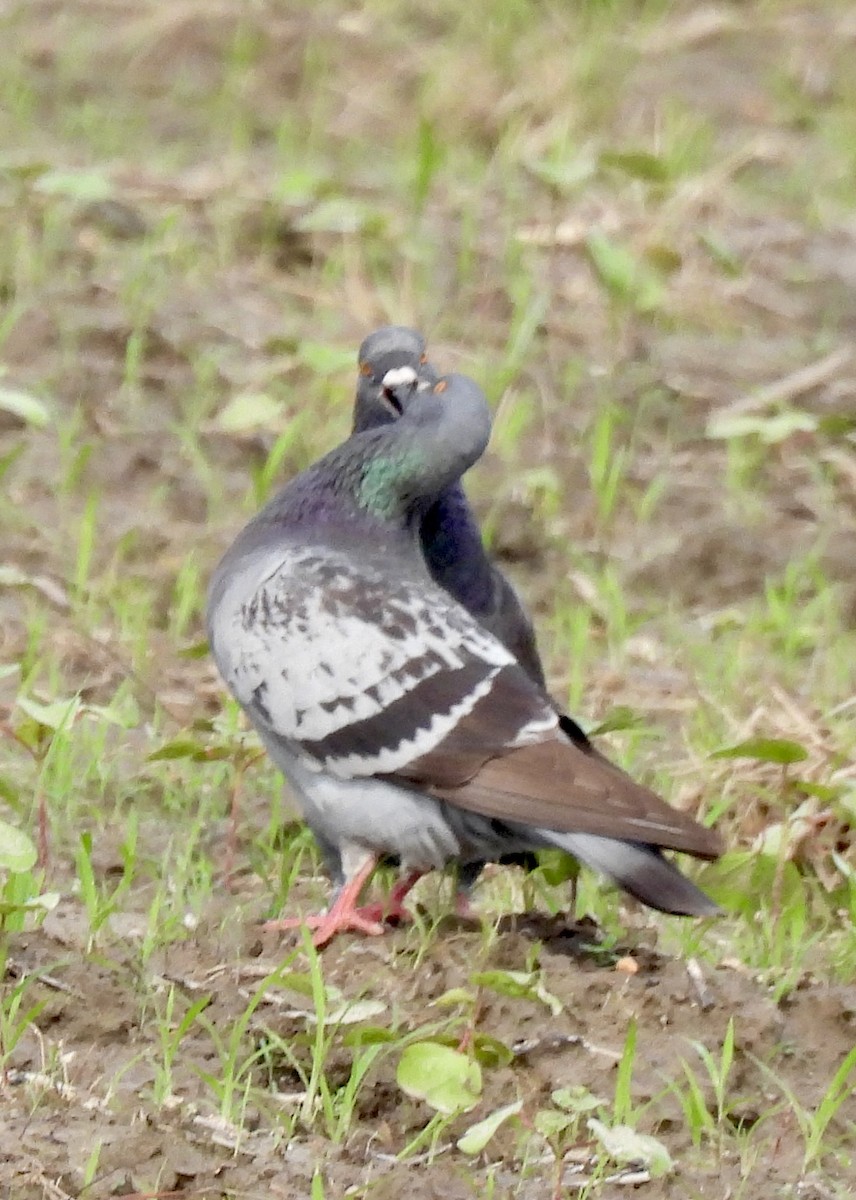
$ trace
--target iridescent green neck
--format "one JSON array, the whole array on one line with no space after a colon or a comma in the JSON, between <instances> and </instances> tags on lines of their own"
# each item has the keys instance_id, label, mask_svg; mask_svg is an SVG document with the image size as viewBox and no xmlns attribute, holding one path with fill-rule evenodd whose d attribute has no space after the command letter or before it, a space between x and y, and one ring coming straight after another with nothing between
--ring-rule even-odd
<instances>
[{"instance_id":1,"label":"iridescent green neck","mask_svg":"<svg viewBox=\"0 0 856 1200\"><path fill-rule=\"evenodd\" d=\"M383 518L391 518L401 512L403 485L418 474L424 463L424 456L418 449L404 448L391 455L382 454L367 462L357 490L356 499L358 504L372 515Z\"/></svg>"}]
</instances>

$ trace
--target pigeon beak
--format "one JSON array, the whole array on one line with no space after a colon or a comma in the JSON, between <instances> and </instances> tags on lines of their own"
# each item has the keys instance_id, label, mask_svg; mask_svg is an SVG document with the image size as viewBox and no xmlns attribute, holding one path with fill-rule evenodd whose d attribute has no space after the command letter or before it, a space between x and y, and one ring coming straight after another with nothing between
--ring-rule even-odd
<instances>
[{"instance_id":1,"label":"pigeon beak","mask_svg":"<svg viewBox=\"0 0 856 1200\"><path fill-rule=\"evenodd\" d=\"M396 410L400 415L404 410L406 404L416 390L419 380L416 372L411 366L403 366L388 370L382 381L382 389L384 397Z\"/></svg>"},{"instance_id":2,"label":"pigeon beak","mask_svg":"<svg viewBox=\"0 0 856 1200\"><path fill-rule=\"evenodd\" d=\"M438 377L434 369L426 364L419 374L416 383L416 392L423 392L432 388L436 382Z\"/></svg>"}]
</instances>

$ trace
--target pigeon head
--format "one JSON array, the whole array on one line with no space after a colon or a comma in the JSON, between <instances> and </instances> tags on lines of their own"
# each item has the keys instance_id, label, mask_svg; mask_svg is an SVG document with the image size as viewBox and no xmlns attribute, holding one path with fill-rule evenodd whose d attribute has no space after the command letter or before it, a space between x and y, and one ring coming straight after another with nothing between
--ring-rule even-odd
<instances>
[{"instance_id":1,"label":"pigeon head","mask_svg":"<svg viewBox=\"0 0 856 1200\"><path fill-rule=\"evenodd\" d=\"M417 390L397 420L358 431L290 481L256 516L242 535L242 552L247 554L272 525L280 531L324 527L326 538L335 535L347 541L369 525L375 538L381 530L404 533L409 544L418 515L477 461L488 444L491 427L490 408L477 383L463 376L451 374Z\"/></svg>"},{"instance_id":2,"label":"pigeon head","mask_svg":"<svg viewBox=\"0 0 856 1200\"><path fill-rule=\"evenodd\" d=\"M434 384L438 377L428 361L424 337L415 330L401 326L386 326L370 334L363 342L359 351L359 370L353 429L358 432L395 422L409 406L414 397Z\"/></svg>"},{"instance_id":3,"label":"pigeon head","mask_svg":"<svg viewBox=\"0 0 856 1200\"><path fill-rule=\"evenodd\" d=\"M446 488L457 481L482 454L489 439L491 424L490 411L483 393L475 382L465 376L452 374L416 390L407 408L397 421L385 426L359 432L325 460L333 466L338 479L342 480L341 457L360 461L356 499L359 507L376 516L394 520L429 503Z\"/></svg>"}]
</instances>

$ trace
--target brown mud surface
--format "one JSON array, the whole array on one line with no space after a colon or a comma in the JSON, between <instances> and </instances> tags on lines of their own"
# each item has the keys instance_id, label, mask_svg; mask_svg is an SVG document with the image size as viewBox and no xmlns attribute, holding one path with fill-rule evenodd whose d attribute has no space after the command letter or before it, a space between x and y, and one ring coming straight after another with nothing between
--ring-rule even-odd
<instances>
[{"instance_id":1,"label":"brown mud surface","mask_svg":"<svg viewBox=\"0 0 856 1200\"><path fill-rule=\"evenodd\" d=\"M303 1088L290 1064L272 1059L269 1110L249 1109L241 1132L214 1114L199 1074L222 1070L211 1038L192 1029L182 1042L172 1082L175 1100L158 1106L152 1102L158 1048L152 1023L140 1019L139 993L164 994L171 984L181 999L175 1012L205 996L211 1000L204 1014L223 1037L239 1021L258 982L282 964L275 942L234 928L212 939L202 927L193 939L154 957L146 980L124 958L119 940L82 960L74 948L74 934L58 920L19 940L11 970L43 977L27 996L45 1004L38 1020L41 1037L25 1037L13 1056L6 1085L0 1158L15 1197L106 1196L160 1191L199 1196L308 1197L314 1168L322 1168L328 1197L361 1194L471 1197L487 1186L480 1170L452 1150L454 1140L476 1117L461 1117L444 1133L429 1171L393 1157L425 1124L430 1112L396 1088L392 1059L379 1058L358 1095L355 1116L344 1145L306 1134L284 1139L277 1118L298 1106ZM569 930L561 918L507 918L490 951L490 969L519 969L537 940L545 985L564 1007L555 1017L541 1003L483 992L475 1029L505 1043L513 1061L487 1070L482 1112L491 1112L519 1093L532 1113L557 1089L582 1086L610 1100L630 1022L638 1026L631 1098L680 1164L673 1175L650 1185L663 1197L728 1196L739 1192L748 1157L693 1149L684 1115L668 1085L685 1082L684 1063L694 1069L707 1104L715 1111L715 1094L693 1044L705 1045L716 1062L730 1021L737 1026L726 1121L745 1130L751 1173L762 1195L829 1196L830 1177L804 1177L798 1194L790 1189L800 1176L805 1146L782 1091L789 1087L808 1108L817 1105L856 1034L856 987L805 984L777 1005L736 961L694 977L685 964L647 947L648 931L610 951L595 951L596 929ZM401 1028L424 1026L433 1001L450 989L466 987L480 946L479 934L447 919L417 965L404 933L391 932L382 942L341 941L324 952L324 978L352 999L380 999ZM307 1064L310 1051L303 997L274 986L249 1020L248 1037L262 1039L275 1030ZM496 1196L547 1196L543 1173L521 1174L512 1133L499 1133L490 1155L504 1164L495 1175ZM333 1083L345 1083L355 1049L338 1036L325 1066ZM565 1160L566 1184L577 1189L592 1149L584 1136ZM62 1088L46 1084L46 1045L62 1058ZM81 1191L85 1167L97 1140L103 1144L96 1181ZM856 1120L856 1099L843 1104L828 1137ZM599 1184L599 1195L626 1194L626 1186Z\"/></svg>"}]
</instances>

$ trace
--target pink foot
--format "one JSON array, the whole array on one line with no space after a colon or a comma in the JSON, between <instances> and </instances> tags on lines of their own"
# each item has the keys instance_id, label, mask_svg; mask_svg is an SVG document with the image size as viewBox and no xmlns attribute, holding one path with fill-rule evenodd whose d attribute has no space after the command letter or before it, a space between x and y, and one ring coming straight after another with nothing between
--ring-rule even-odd
<instances>
[{"instance_id":1,"label":"pink foot","mask_svg":"<svg viewBox=\"0 0 856 1200\"><path fill-rule=\"evenodd\" d=\"M412 913L400 903L394 903L390 897L386 900L362 905L355 911L368 921L394 924L411 922L413 918Z\"/></svg>"},{"instance_id":2,"label":"pink foot","mask_svg":"<svg viewBox=\"0 0 856 1200\"><path fill-rule=\"evenodd\" d=\"M455 897L455 911L457 916L462 919L472 921L479 921L478 913L473 908L469 896L465 891L457 891Z\"/></svg>"},{"instance_id":3,"label":"pink foot","mask_svg":"<svg viewBox=\"0 0 856 1200\"><path fill-rule=\"evenodd\" d=\"M281 918L266 922L261 927L267 931L282 931L305 926L314 931L313 944L317 949L326 945L337 933L349 931L356 932L369 936L381 936L385 930L382 924L367 917L355 906L361 891L376 866L376 859L370 856L357 871L344 885L327 913L310 915L302 918Z\"/></svg>"},{"instance_id":4,"label":"pink foot","mask_svg":"<svg viewBox=\"0 0 856 1200\"><path fill-rule=\"evenodd\" d=\"M394 885L386 900L360 906L356 911L367 920L381 922L407 923L413 921L413 915L403 904L404 900L424 873L414 871Z\"/></svg>"},{"instance_id":5,"label":"pink foot","mask_svg":"<svg viewBox=\"0 0 856 1200\"><path fill-rule=\"evenodd\" d=\"M356 932L368 936L381 936L384 932L384 925L365 915L362 909L335 913L335 905L328 912L301 917L273 919L262 924L262 929L267 932L273 931L280 932L305 927L315 931L312 940L315 948L321 948L341 932Z\"/></svg>"}]
</instances>

